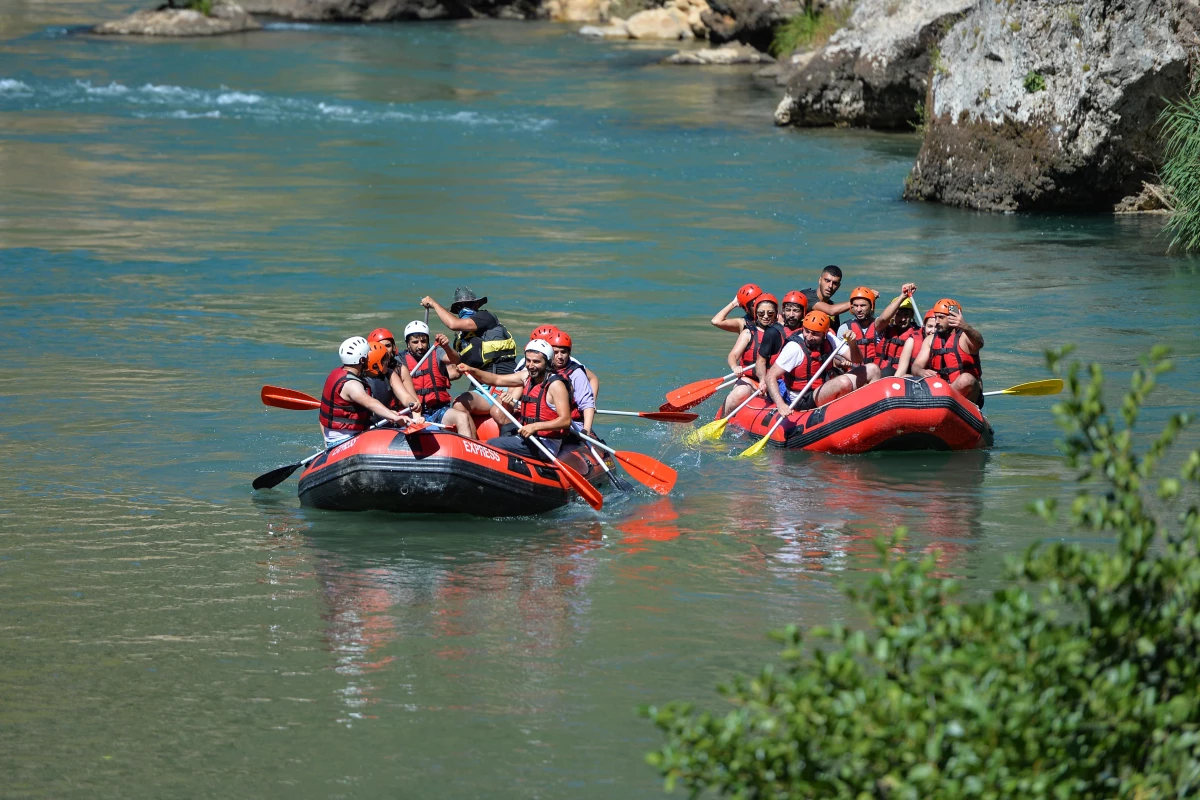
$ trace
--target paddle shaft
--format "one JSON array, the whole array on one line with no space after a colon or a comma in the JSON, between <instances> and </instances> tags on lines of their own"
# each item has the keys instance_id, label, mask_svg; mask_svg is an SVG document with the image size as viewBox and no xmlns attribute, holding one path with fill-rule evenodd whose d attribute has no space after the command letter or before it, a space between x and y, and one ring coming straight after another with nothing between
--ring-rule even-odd
<instances>
[{"instance_id":1,"label":"paddle shaft","mask_svg":"<svg viewBox=\"0 0 1200 800\"><path fill-rule=\"evenodd\" d=\"M484 386L472 375L468 372L464 373L475 387L484 393L485 397L492 406L499 408L508 420L519 427L522 425L503 404L498 402ZM561 466L560 462L538 438L537 434L525 438L528 441L532 441L543 454L549 458L552 463Z\"/></svg>"}]
</instances>

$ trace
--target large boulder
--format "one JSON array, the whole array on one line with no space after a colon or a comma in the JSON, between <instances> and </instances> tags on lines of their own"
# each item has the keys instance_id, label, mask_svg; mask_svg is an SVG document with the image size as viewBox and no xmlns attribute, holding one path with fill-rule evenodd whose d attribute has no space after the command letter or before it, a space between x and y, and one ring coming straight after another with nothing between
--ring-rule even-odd
<instances>
[{"instance_id":1,"label":"large boulder","mask_svg":"<svg viewBox=\"0 0 1200 800\"><path fill-rule=\"evenodd\" d=\"M547 11L538 0L240 0L244 8L251 13L308 21L365 21L424 20L455 18L488 17L512 19L532 19L546 17Z\"/></svg>"},{"instance_id":2,"label":"large boulder","mask_svg":"<svg viewBox=\"0 0 1200 800\"><path fill-rule=\"evenodd\" d=\"M183 8L174 8L166 5L150 10L139 11L121 20L100 24L92 29L94 33L106 35L134 35L168 37L183 37L210 36L256 30L261 27L241 6L230 0L214 0L207 14L198 10Z\"/></svg>"},{"instance_id":3,"label":"large boulder","mask_svg":"<svg viewBox=\"0 0 1200 800\"><path fill-rule=\"evenodd\" d=\"M790 18L802 13L803 8L799 0L708 0L711 10L702 15L703 22L708 29L710 40L716 43L738 41L749 44L762 51L768 50L772 42L775 28Z\"/></svg>"},{"instance_id":4,"label":"large boulder","mask_svg":"<svg viewBox=\"0 0 1200 800\"><path fill-rule=\"evenodd\" d=\"M1110 209L1124 197L1138 193L1162 157L1155 124L1167 98L1182 96L1189 87L1188 49L1196 45L1197 0L1008 0L1004 4L984 1L944 36L929 95L927 130L919 156L906 184L905 197L980 209L1002 211L1063 208Z\"/></svg>"},{"instance_id":5,"label":"large boulder","mask_svg":"<svg viewBox=\"0 0 1200 800\"><path fill-rule=\"evenodd\" d=\"M545 10L550 19L555 21L576 22L608 21L611 4L610 0L545 0Z\"/></svg>"},{"instance_id":6,"label":"large boulder","mask_svg":"<svg viewBox=\"0 0 1200 800\"><path fill-rule=\"evenodd\" d=\"M630 37L636 39L654 39L671 40L692 39L695 35L686 13L672 6L641 11L631 16L626 22L625 27Z\"/></svg>"},{"instance_id":7,"label":"large boulder","mask_svg":"<svg viewBox=\"0 0 1200 800\"><path fill-rule=\"evenodd\" d=\"M907 129L920 118L920 106L925 97L934 48L944 32L978 1L976 0L859 0L846 26L835 33L824 47L789 79L785 95L775 111L776 124L806 126L846 125L887 129Z\"/></svg>"}]
</instances>

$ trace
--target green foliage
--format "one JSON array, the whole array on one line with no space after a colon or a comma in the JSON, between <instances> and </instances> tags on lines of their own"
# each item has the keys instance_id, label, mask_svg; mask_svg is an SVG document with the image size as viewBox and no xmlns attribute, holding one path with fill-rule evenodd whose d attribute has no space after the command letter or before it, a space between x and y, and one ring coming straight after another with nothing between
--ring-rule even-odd
<instances>
[{"instance_id":1,"label":"green foliage","mask_svg":"<svg viewBox=\"0 0 1200 800\"><path fill-rule=\"evenodd\" d=\"M1062 543L1034 546L1010 570L1005 586L981 602L961 602L955 581L934 575L934 556L917 563L894 556L904 542L903 531L878 546L884 566L861 595L847 590L868 620L864 631L839 626L782 632L782 663L722 688L734 709L722 715L677 704L643 710L667 736L663 749L647 756L670 788L679 784L694 795L708 789L739 798L961 798L965 797L1148 798L1194 796L1200 788L1200 510L1189 504L1172 528L1158 518L1153 510L1179 500L1183 487L1200 483L1200 451L1191 451L1178 475L1154 481L1155 470L1188 419L1176 414L1141 453L1133 436L1140 411L1168 364L1165 349L1156 348L1138 370L1114 420L1104 405L1100 367L1092 365L1084 382L1077 362L1065 370L1069 395L1053 409L1064 435L1061 445L1082 486L1069 509L1074 526L1115 538L1115 547L1095 550ZM1040 500L1033 509L1053 524L1056 504ZM1064 352L1047 354L1052 368L1061 375Z\"/></svg>"},{"instance_id":2,"label":"green foliage","mask_svg":"<svg viewBox=\"0 0 1200 800\"><path fill-rule=\"evenodd\" d=\"M832 12L817 12L811 9L811 3L806 3L806 8L804 12L789 19L775 28L770 50L777 57L787 56L799 48L813 48L821 46L848 21L851 10L848 6Z\"/></svg>"},{"instance_id":3,"label":"green foliage","mask_svg":"<svg viewBox=\"0 0 1200 800\"><path fill-rule=\"evenodd\" d=\"M187 0L186 8L197 11L206 16L211 16L212 12L212 0Z\"/></svg>"},{"instance_id":4,"label":"green foliage","mask_svg":"<svg viewBox=\"0 0 1200 800\"><path fill-rule=\"evenodd\" d=\"M916 117L916 122L910 121L913 130L923 136L928 132L929 122L926 104L923 100L919 100L914 107L914 113Z\"/></svg>"},{"instance_id":5,"label":"green foliage","mask_svg":"<svg viewBox=\"0 0 1200 800\"><path fill-rule=\"evenodd\" d=\"M935 45L930 49L931 65L931 69L935 75L948 75L949 71L942 57L940 46Z\"/></svg>"},{"instance_id":6,"label":"green foliage","mask_svg":"<svg viewBox=\"0 0 1200 800\"><path fill-rule=\"evenodd\" d=\"M1200 251L1200 87L1193 87L1192 95L1177 102L1169 102L1159 118L1164 154L1160 177L1173 205L1167 227L1172 237L1171 248L1183 252Z\"/></svg>"},{"instance_id":7,"label":"green foliage","mask_svg":"<svg viewBox=\"0 0 1200 800\"><path fill-rule=\"evenodd\" d=\"M1026 92L1031 94L1041 91L1045 89L1045 80L1043 74L1030 70L1025 76L1023 80L1023 85Z\"/></svg>"}]
</instances>

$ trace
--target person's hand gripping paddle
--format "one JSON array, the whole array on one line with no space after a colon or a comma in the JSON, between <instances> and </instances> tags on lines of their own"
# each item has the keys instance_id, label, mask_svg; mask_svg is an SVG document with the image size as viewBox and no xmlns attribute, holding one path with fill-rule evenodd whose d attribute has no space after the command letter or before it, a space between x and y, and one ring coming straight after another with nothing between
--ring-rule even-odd
<instances>
[{"instance_id":1,"label":"person's hand gripping paddle","mask_svg":"<svg viewBox=\"0 0 1200 800\"><path fill-rule=\"evenodd\" d=\"M762 387L756 390L734 410L721 418L706 424L697 429L686 434L683 439L684 443L688 445L695 445L705 441L715 441L722 436L731 418L741 411L757 396L763 392Z\"/></svg>"},{"instance_id":2,"label":"person's hand gripping paddle","mask_svg":"<svg viewBox=\"0 0 1200 800\"><path fill-rule=\"evenodd\" d=\"M568 484L596 510L601 510L603 503L603 497L598 490L585 479L574 469L563 463L550 452L535 434L527 438L559 469L561 474ZM519 426L520 424L504 405L498 402L484 386L472 375L468 371L466 375L473 385L482 393L489 403L500 409L510 422Z\"/></svg>"},{"instance_id":3,"label":"person's hand gripping paddle","mask_svg":"<svg viewBox=\"0 0 1200 800\"><path fill-rule=\"evenodd\" d=\"M846 345L846 341L842 341L838 345L817 371L809 380L800 392L798 392L789 405L788 409L790 414L803 396L808 392L815 380L821 376ZM750 458L758 455L764 448L774 432L788 416L780 414L764 437L740 454L739 458Z\"/></svg>"}]
</instances>

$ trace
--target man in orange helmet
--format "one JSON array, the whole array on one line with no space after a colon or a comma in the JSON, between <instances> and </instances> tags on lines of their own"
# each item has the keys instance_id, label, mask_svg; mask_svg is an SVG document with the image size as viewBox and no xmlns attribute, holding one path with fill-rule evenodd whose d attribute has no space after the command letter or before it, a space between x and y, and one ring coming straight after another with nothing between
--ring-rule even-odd
<instances>
[{"instance_id":1,"label":"man in orange helmet","mask_svg":"<svg viewBox=\"0 0 1200 800\"><path fill-rule=\"evenodd\" d=\"M869 380L873 382L882 376L881 351L881 331L890 324L902 302L917 288L915 283L904 283L900 295L893 299L878 316L874 315L875 307L879 293L867 287L855 287L850 296L851 310L851 318L838 329L837 338L844 339L848 331L854 331L856 341L862 351Z\"/></svg>"},{"instance_id":2,"label":"man in orange helmet","mask_svg":"<svg viewBox=\"0 0 1200 800\"><path fill-rule=\"evenodd\" d=\"M766 387L780 414L787 415L793 410L809 410L828 403L867 383L865 372L861 369L862 354L854 340L848 341L851 372L830 378L827 370L814 380L810 389L800 398L794 409L788 409L791 403L839 345L839 341L830 333L831 319L823 311L811 311L803 318L801 331L790 338L766 376ZM782 381L784 392L779 389Z\"/></svg>"},{"instance_id":3,"label":"man in orange helmet","mask_svg":"<svg viewBox=\"0 0 1200 800\"><path fill-rule=\"evenodd\" d=\"M965 397L981 407L983 403L982 388L982 370L979 352L985 344L982 334L963 320L962 307L953 299L946 298L938 301L932 308L935 328L932 336L926 337L914 364L914 374L924 377L939 376Z\"/></svg>"}]
</instances>

